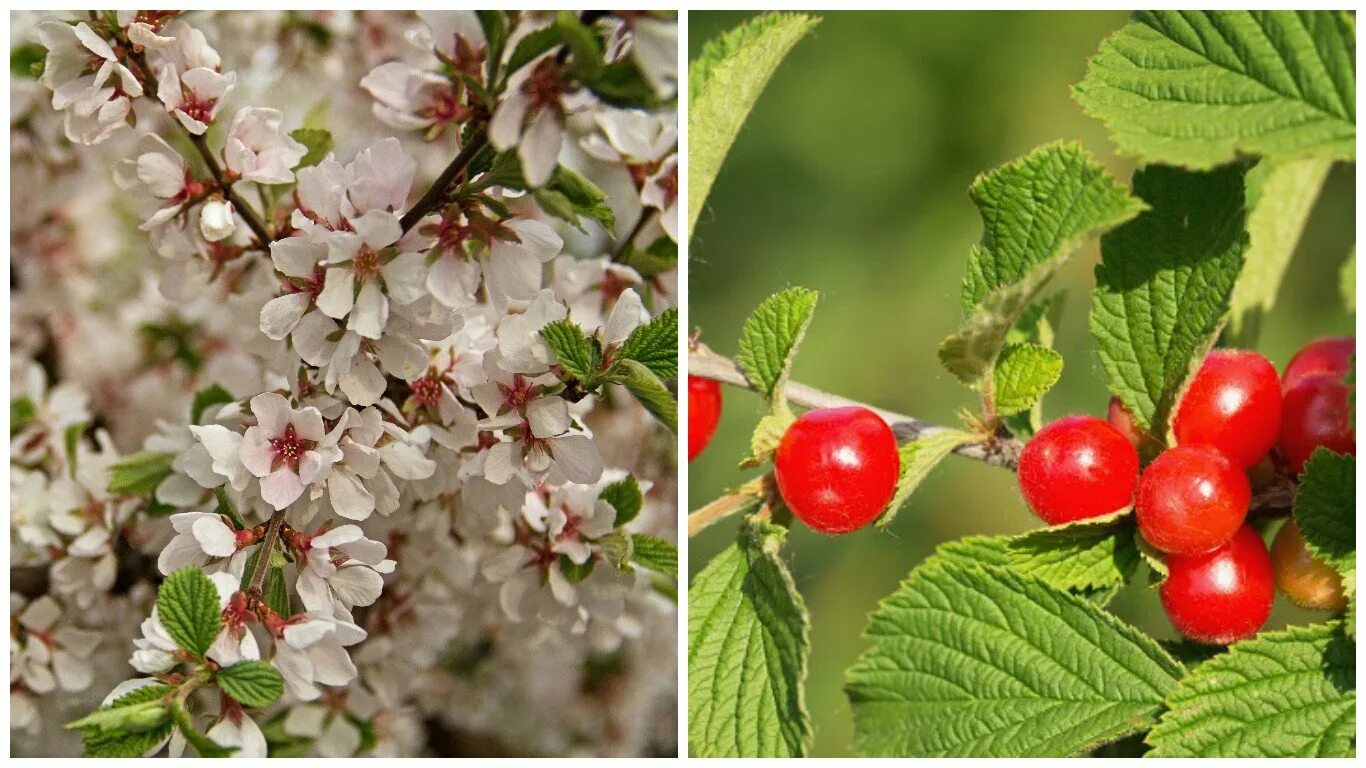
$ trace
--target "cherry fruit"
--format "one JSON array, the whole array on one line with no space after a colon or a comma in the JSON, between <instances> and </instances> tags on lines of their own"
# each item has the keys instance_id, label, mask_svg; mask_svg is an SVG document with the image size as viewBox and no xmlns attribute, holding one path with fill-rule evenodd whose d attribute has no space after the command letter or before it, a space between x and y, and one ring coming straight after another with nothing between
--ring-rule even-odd
<instances>
[{"instance_id":1,"label":"cherry fruit","mask_svg":"<svg viewBox=\"0 0 1366 768\"><path fill-rule=\"evenodd\" d=\"M1018 474L1022 494L1029 507L1050 526L1114 513L1130 505L1138 482L1139 458L1134 445L1115 427L1103 420L1088 415L1063 417L1041 429L1025 446L1020 456Z\"/></svg>"},{"instance_id":2,"label":"cherry fruit","mask_svg":"<svg viewBox=\"0 0 1366 768\"><path fill-rule=\"evenodd\" d=\"M1160 597L1168 618L1179 632L1187 638L1206 644L1226 644L1251 637L1265 624L1273 606L1275 585L1271 559L1261 538L1251 526L1244 525L1222 546L1210 552L1197 555L1171 555L1167 557L1168 576L1160 588Z\"/></svg>"},{"instance_id":3,"label":"cherry fruit","mask_svg":"<svg viewBox=\"0 0 1366 768\"><path fill-rule=\"evenodd\" d=\"M1250 468L1263 458L1276 443L1282 411L1280 382L1274 367L1266 358L1254 352L1242 350L1215 350L1209 353L1192 379L1176 410L1173 426L1177 444L1204 444L1219 450L1244 469Z\"/></svg>"},{"instance_id":4,"label":"cherry fruit","mask_svg":"<svg viewBox=\"0 0 1366 768\"><path fill-rule=\"evenodd\" d=\"M1273 540L1270 555L1277 586L1292 602L1301 607L1314 610L1341 611L1347 607L1341 577L1335 569L1315 558L1306 547L1299 527L1293 519L1285 522Z\"/></svg>"},{"instance_id":5,"label":"cherry fruit","mask_svg":"<svg viewBox=\"0 0 1366 768\"><path fill-rule=\"evenodd\" d=\"M1315 448L1322 446L1338 453L1355 455L1355 436L1351 421L1350 390L1339 373L1310 373L1299 377L1285 392L1285 405L1279 440L1280 450L1292 474L1299 475Z\"/></svg>"},{"instance_id":6,"label":"cherry fruit","mask_svg":"<svg viewBox=\"0 0 1366 768\"><path fill-rule=\"evenodd\" d=\"M714 435L720 420L722 405L721 386L716 380L699 377L688 376L688 457L690 462L704 450Z\"/></svg>"},{"instance_id":7,"label":"cherry fruit","mask_svg":"<svg viewBox=\"0 0 1366 768\"><path fill-rule=\"evenodd\" d=\"M1119 396L1112 396L1108 405L1107 421L1113 426L1141 452L1148 446L1157 446L1156 442L1149 432L1142 427L1130 411L1123 404Z\"/></svg>"},{"instance_id":8,"label":"cherry fruit","mask_svg":"<svg viewBox=\"0 0 1366 768\"><path fill-rule=\"evenodd\" d=\"M783 500L796 516L813 529L830 534L848 533L863 527L878 517L894 494L900 471L900 457L893 431L882 418L867 408L855 406L807 411L790 426L780 442L775 456L775 478Z\"/></svg>"},{"instance_id":9,"label":"cherry fruit","mask_svg":"<svg viewBox=\"0 0 1366 768\"><path fill-rule=\"evenodd\" d=\"M1355 337L1322 337L1311 342L1299 350L1286 367L1282 379L1283 388L1288 389L1299 379L1305 375L1317 373L1331 373L1343 375L1350 369L1352 358L1355 353Z\"/></svg>"},{"instance_id":10,"label":"cherry fruit","mask_svg":"<svg viewBox=\"0 0 1366 768\"><path fill-rule=\"evenodd\" d=\"M1228 541L1245 521L1251 497L1250 485L1245 472L1220 452L1203 445L1180 445L1161 454L1146 468L1139 482L1135 507L1138 528L1147 542L1160 551L1172 554L1193 555L1211 551Z\"/></svg>"}]
</instances>

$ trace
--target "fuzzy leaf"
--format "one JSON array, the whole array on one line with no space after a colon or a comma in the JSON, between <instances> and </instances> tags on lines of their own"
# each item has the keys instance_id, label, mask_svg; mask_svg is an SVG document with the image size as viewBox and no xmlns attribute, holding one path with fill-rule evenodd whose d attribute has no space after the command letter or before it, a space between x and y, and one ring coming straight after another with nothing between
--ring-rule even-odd
<instances>
[{"instance_id":1,"label":"fuzzy leaf","mask_svg":"<svg viewBox=\"0 0 1366 768\"><path fill-rule=\"evenodd\" d=\"M740 468L750 468L759 466L771 460L786 432L797 418L785 404L779 403L759 420L751 436L750 454L740 462Z\"/></svg>"},{"instance_id":2,"label":"fuzzy leaf","mask_svg":"<svg viewBox=\"0 0 1366 768\"><path fill-rule=\"evenodd\" d=\"M315 166L321 162L333 148L334 144L333 136L328 130L319 128L301 128L290 132L289 136L304 145L307 151L294 168L295 171L301 168Z\"/></svg>"},{"instance_id":3,"label":"fuzzy leaf","mask_svg":"<svg viewBox=\"0 0 1366 768\"><path fill-rule=\"evenodd\" d=\"M534 197L543 210L566 221L582 231L586 231L581 219L585 217L597 221L607 233L615 231L615 214L607 202L606 194L584 176L564 166L558 166L547 183L534 191Z\"/></svg>"},{"instance_id":4,"label":"fuzzy leaf","mask_svg":"<svg viewBox=\"0 0 1366 768\"><path fill-rule=\"evenodd\" d=\"M1336 623L1269 632L1231 646L1227 651L1201 664L1169 695L1168 710L1146 738L1154 757L1348 757L1355 754L1355 644L1345 638Z\"/></svg>"},{"instance_id":5,"label":"fuzzy leaf","mask_svg":"<svg viewBox=\"0 0 1366 768\"><path fill-rule=\"evenodd\" d=\"M172 686L161 684L151 684L132 690L84 717L65 725L65 729L78 729L88 732L141 732L157 728L169 719L165 704L167 696L174 690Z\"/></svg>"},{"instance_id":6,"label":"fuzzy leaf","mask_svg":"<svg viewBox=\"0 0 1366 768\"><path fill-rule=\"evenodd\" d=\"M1166 436L1167 422L1186 383L1218 335L1235 282L1241 270L1248 237L1244 232L1243 168L1229 165L1207 172L1193 172L1165 166L1150 166L1135 173L1134 190L1153 208L1102 238L1102 263L1098 265L1090 328L1111 387L1141 425L1160 437Z\"/></svg>"},{"instance_id":7,"label":"fuzzy leaf","mask_svg":"<svg viewBox=\"0 0 1366 768\"><path fill-rule=\"evenodd\" d=\"M566 372L582 381L587 381L599 376L598 367L601 362L601 354L598 348L585 334L582 328L572 321L567 319L550 322L540 330L540 335L555 353L560 366Z\"/></svg>"},{"instance_id":8,"label":"fuzzy leaf","mask_svg":"<svg viewBox=\"0 0 1366 768\"><path fill-rule=\"evenodd\" d=\"M164 580L159 588L156 604L159 618L169 635L182 648L201 658L211 645L221 626L221 620L218 593L212 581L198 568L191 566L173 572Z\"/></svg>"},{"instance_id":9,"label":"fuzzy leaf","mask_svg":"<svg viewBox=\"0 0 1366 768\"><path fill-rule=\"evenodd\" d=\"M636 564L662 575L677 577L678 553L676 545L662 538L644 534L634 534L630 537L632 541L632 559Z\"/></svg>"},{"instance_id":10,"label":"fuzzy leaf","mask_svg":"<svg viewBox=\"0 0 1366 768\"><path fill-rule=\"evenodd\" d=\"M244 660L219 670L217 679L224 692L245 707L265 707L274 702L283 692L283 680L278 671L268 663L262 661Z\"/></svg>"},{"instance_id":11,"label":"fuzzy leaf","mask_svg":"<svg viewBox=\"0 0 1366 768\"><path fill-rule=\"evenodd\" d=\"M703 205L741 126L764 87L790 49L819 22L816 18L802 14L768 13L752 19L706 44L700 55L689 67L688 145L688 234L692 233Z\"/></svg>"},{"instance_id":12,"label":"fuzzy leaf","mask_svg":"<svg viewBox=\"0 0 1366 768\"><path fill-rule=\"evenodd\" d=\"M1136 13L1133 21L1105 40L1089 64L1087 75L1073 93L1085 112L1105 122L1113 139L1122 151L1151 161L1206 169L1243 155L1298 157L1311 155L1351 161L1355 155L1355 24L1346 13L1337 11L1153 11Z\"/></svg>"},{"instance_id":13,"label":"fuzzy leaf","mask_svg":"<svg viewBox=\"0 0 1366 768\"><path fill-rule=\"evenodd\" d=\"M940 462L957 448L977 439L975 435L957 430L947 429L902 445L899 450L900 462L900 472L894 496L877 521L878 527L885 527L890 524L905 503Z\"/></svg>"},{"instance_id":14,"label":"fuzzy leaf","mask_svg":"<svg viewBox=\"0 0 1366 768\"><path fill-rule=\"evenodd\" d=\"M810 324L819 295L816 291L795 287L785 289L765 299L746 320L741 333L737 363L756 390L770 401L781 400L781 390L790 372L795 351Z\"/></svg>"},{"instance_id":15,"label":"fuzzy leaf","mask_svg":"<svg viewBox=\"0 0 1366 768\"><path fill-rule=\"evenodd\" d=\"M1084 600L1006 568L942 561L920 567L875 612L865 634L872 644L847 674L846 688L855 714L855 750L863 756L975 756L1008 757L1077 755L1151 725L1183 670L1154 640Z\"/></svg>"},{"instance_id":16,"label":"fuzzy leaf","mask_svg":"<svg viewBox=\"0 0 1366 768\"><path fill-rule=\"evenodd\" d=\"M671 432L677 432L677 402L672 394L652 371L644 365L634 360L622 360L617 365L621 382L646 409L669 428Z\"/></svg>"},{"instance_id":17,"label":"fuzzy leaf","mask_svg":"<svg viewBox=\"0 0 1366 768\"><path fill-rule=\"evenodd\" d=\"M1132 517L1127 509L1115 514L1032 531L1012 538L1009 546L1011 567L1019 572L1036 577L1059 589L1084 594L1098 591L1109 593L1122 587L1134 573L1140 560L1131 523Z\"/></svg>"},{"instance_id":18,"label":"fuzzy leaf","mask_svg":"<svg viewBox=\"0 0 1366 768\"><path fill-rule=\"evenodd\" d=\"M612 505L616 513L614 527L619 528L635 519L638 515L643 505L643 497L638 483L634 476L629 475L621 480L612 483L603 488L599 496L600 500L605 501Z\"/></svg>"},{"instance_id":19,"label":"fuzzy leaf","mask_svg":"<svg viewBox=\"0 0 1366 768\"><path fill-rule=\"evenodd\" d=\"M1048 347L1028 343L1007 345L1003 349L994 369L993 394L997 415L1011 415L1032 409L1057 382L1061 375L1064 363L1061 354Z\"/></svg>"},{"instance_id":20,"label":"fuzzy leaf","mask_svg":"<svg viewBox=\"0 0 1366 768\"><path fill-rule=\"evenodd\" d=\"M713 559L695 578L689 590L688 609L689 718L689 752L692 757L804 756L809 746L812 730L804 703L803 687L807 669L809 619L804 604L778 552L788 531L767 523L745 522L737 542Z\"/></svg>"},{"instance_id":21,"label":"fuzzy leaf","mask_svg":"<svg viewBox=\"0 0 1366 768\"><path fill-rule=\"evenodd\" d=\"M171 474L174 454L161 452L143 452L126 458L110 467L109 492L118 495L151 495L160 483Z\"/></svg>"},{"instance_id":22,"label":"fuzzy leaf","mask_svg":"<svg viewBox=\"0 0 1366 768\"><path fill-rule=\"evenodd\" d=\"M662 312L647 323L636 328L623 344L621 351L622 357L635 360L649 368L662 379L676 378L678 374L678 320L676 308L671 307Z\"/></svg>"}]
</instances>

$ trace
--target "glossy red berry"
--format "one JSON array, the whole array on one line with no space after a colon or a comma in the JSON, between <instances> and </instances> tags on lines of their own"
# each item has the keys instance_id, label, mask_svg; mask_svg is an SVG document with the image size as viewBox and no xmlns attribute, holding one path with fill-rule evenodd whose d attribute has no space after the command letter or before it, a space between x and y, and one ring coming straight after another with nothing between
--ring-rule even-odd
<instances>
[{"instance_id":1,"label":"glossy red berry","mask_svg":"<svg viewBox=\"0 0 1366 768\"><path fill-rule=\"evenodd\" d=\"M1144 471L1139 483L1135 508L1138 528L1147 542L1160 551L1173 554L1194 555L1213 550L1228 541L1245 521L1251 496L1250 485L1245 472L1221 453L1207 446L1191 446L1181 445L1162 453Z\"/></svg>"},{"instance_id":2,"label":"glossy red berry","mask_svg":"<svg viewBox=\"0 0 1366 768\"><path fill-rule=\"evenodd\" d=\"M885 421L871 410L855 406L809 411L798 418L783 436L775 456L775 478L783 500L796 516L813 529L830 534L848 533L863 527L879 516L893 496L900 471L900 458L894 434Z\"/></svg>"},{"instance_id":3,"label":"glossy red berry","mask_svg":"<svg viewBox=\"0 0 1366 768\"><path fill-rule=\"evenodd\" d=\"M1136 449L1120 431L1105 421L1091 416L1079 415L1062 418L1044 427L1025 445L1019 459L1018 478L1022 494L1029 507L1050 526L1105 515L1123 509L1131 504L1138 479L1139 459Z\"/></svg>"},{"instance_id":4,"label":"glossy red berry","mask_svg":"<svg viewBox=\"0 0 1366 768\"><path fill-rule=\"evenodd\" d=\"M1208 444L1223 453L1244 469L1252 467L1265 456L1276 443L1282 409L1280 382L1274 367L1266 358L1254 352L1242 350L1215 350L1208 355L1192 379L1176 410L1173 426L1177 444Z\"/></svg>"},{"instance_id":5,"label":"glossy red berry","mask_svg":"<svg viewBox=\"0 0 1366 768\"><path fill-rule=\"evenodd\" d=\"M1161 600L1170 622L1185 637L1205 644L1226 644L1251 637L1261 629L1270 614L1274 600L1275 584L1271 560L1262 539L1251 526L1244 525L1222 546L1211 552L1190 556L1172 555L1167 558L1168 576L1159 589Z\"/></svg>"},{"instance_id":6,"label":"glossy red berry","mask_svg":"<svg viewBox=\"0 0 1366 768\"><path fill-rule=\"evenodd\" d=\"M1313 373L1301 376L1287 389L1279 441L1280 450L1291 473L1298 475L1315 449L1322 446L1339 453L1355 455L1355 435L1351 423L1350 390L1338 373Z\"/></svg>"},{"instance_id":7,"label":"glossy red berry","mask_svg":"<svg viewBox=\"0 0 1366 768\"><path fill-rule=\"evenodd\" d=\"M1298 525L1292 520L1286 520L1273 541L1270 553L1277 586L1292 602L1301 607L1314 610L1343 611L1347 606L1341 577L1335 569L1314 557L1307 549Z\"/></svg>"},{"instance_id":8,"label":"glossy red berry","mask_svg":"<svg viewBox=\"0 0 1366 768\"><path fill-rule=\"evenodd\" d=\"M1137 450L1142 451L1148 445L1158 445L1149 432L1139 425L1132 413L1125 407L1118 396L1112 396L1109 403L1107 421L1119 431Z\"/></svg>"},{"instance_id":9,"label":"glossy red berry","mask_svg":"<svg viewBox=\"0 0 1366 768\"><path fill-rule=\"evenodd\" d=\"M1343 375L1350 369L1352 357L1355 353L1355 337L1322 337L1307 344L1294 356L1286 367L1282 379L1282 389L1289 389L1297 380L1306 375L1316 373L1331 373Z\"/></svg>"},{"instance_id":10,"label":"glossy red berry","mask_svg":"<svg viewBox=\"0 0 1366 768\"><path fill-rule=\"evenodd\" d=\"M703 451L714 435L720 419L722 406L721 388L719 382L707 378L688 376L688 456L690 462Z\"/></svg>"}]
</instances>

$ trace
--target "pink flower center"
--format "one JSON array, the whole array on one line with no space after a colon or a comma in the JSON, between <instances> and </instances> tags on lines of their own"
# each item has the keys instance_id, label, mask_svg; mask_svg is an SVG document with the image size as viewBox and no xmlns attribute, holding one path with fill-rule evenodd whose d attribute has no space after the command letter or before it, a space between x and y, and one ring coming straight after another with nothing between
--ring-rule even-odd
<instances>
[{"instance_id":1,"label":"pink flower center","mask_svg":"<svg viewBox=\"0 0 1366 768\"><path fill-rule=\"evenodd\" d=\"M529 99L532 113L542 109L557 108L565 89L565 84L553 59L547 58L537 64L528 78L522 85L522 89Z\"/></svg>"},{"instance_id":2,"label":"pink flower center","mask_svg":"<svg viewBox=\"0 0 1366 768\"><path fill-rule=\"evenodd\" d=\"M520 374L515 374L510 385L499 385L504 397L504 405L511 410L519 410L525 407L533 398L538 386L529 382Z\"/></svg>"},{"instance_id":3,"label":"pink flower center","mask_svg":"<svg viewBox=\"0 0 1366 768\"><path fill-rule=\"evenodd\" d=\"M433 371L411 383L411 397L417 405L429 408L436 408L441 398L442 386L437 372Z\"/></svg>"},{"instance_id":4,"label":"pink flower center","mask_svg":"<svg viewBox=\"0 0 1366 768\"><path fill-rule=\"evenodd\" d=\"M269 441L273 454L273 469L278 469L282 466L287 466L297 473L299 465L305 454L316 446L316 441L304 439L299 436L294 425L289 423L281 435Z\"/></svg>"}]
</instances>

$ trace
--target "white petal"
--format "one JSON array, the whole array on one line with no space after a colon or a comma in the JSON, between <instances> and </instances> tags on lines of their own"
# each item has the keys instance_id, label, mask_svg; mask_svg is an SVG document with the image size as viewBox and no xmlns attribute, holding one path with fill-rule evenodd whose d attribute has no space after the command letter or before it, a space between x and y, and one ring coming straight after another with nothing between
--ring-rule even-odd
<instances>
[{"instance_id":1,"label":"white petal","mask_svg":"<svg viewBox=\"0 0 1366 768\"><path fill-rule=\"evenodd\" d=\"M327 487L331 503L336 514L348 519L357 520L366 520L375 509L375 498L361 483L353 473L341 471L333 471L327 478Z\"/></svg>"},{"instance_id":2,"label":"white petal","mask_svg":"<svg viewBox=\"0 0 1366 768\"><path fill-rule=\"evenodd\" d=\"M284 294L270 301L263 306L260 317L260 330L268 337L274 340L282 340L296 327L310 304L310 295L304 292Z\"/></svg>"},{"instance_id":3,"label":"white petal","mask_svg":"<svg viewBox=\"0 0 1366 768\"><path fill-rule=\"evenodd\" d=\"M324 286L316 301L318 308L325 314L335 319L345 318L352 308L354 301L354 274L349 268L339 267L327 268Z\"/></svg>"},{"instance_id":4,"label":"white petal","mask_svg":"<svg viewBox=\"0 0 1366 768\"><path fill-rule=\"evenodd\" d=\"M193 536L205 553L215 557L229 557L237 551L235 533L217 516L207 518L201 518L193 523Z\"/></svg>"},{"instance_id":5,"label":"white petal","mask_svg":"<svg viewBox=\"0 0 1366 768\"><path fill-rule=\"evenodd\" d=\"M570 429L571 421L567 404L561 397L550 396L538 398L527 405L527 416L533 435L539 438L557 437Z\"/></svg>"},{"instance_id":6,"label":"white petal","mask_svg":"<svg viewBox=\"0 0 1366 768\"><path fill-rule=\"evenodd\" d=\"M552 451L559 469L571 482L590 484L596 482L602 474L603 466L601 457L591 438L581 435L571 435L553 441Z\"/></svg>"},{"instance_id":7,"label":"white petal","mask_svg":"<svg viewBox=\"0 0 1366 768\"><path fill-rule=\"evenodd\" d=\"M260 480L262 499L278 511L284 509L297 500L304 490L304 484L296 473L287 467L283 467Z\"/></svg>"},{"instance_id":8,"label":"white petal","mask_svg":"<svg viewBox=\"0 0 1366 768\"><path fill-rule=\"evenodd\" d=\"M375 280L367 280L362 286L351 310L347 327L365 338L379 339L387 322L389 309L387 299Z\"/></svg>"},{"instance_id":9,"label":"white petal","mask_svg":"<svg viewBox=\"0 0 1366 768\"><path fill-rule=\"evenodd\" d=\"M552 108L542 108L537 114L522 139L517 153L521 160L526 181L533 187L540 187L549 180L556 166L562 143L562 129L559 116Z\"/></svg>"}]
</instances>

